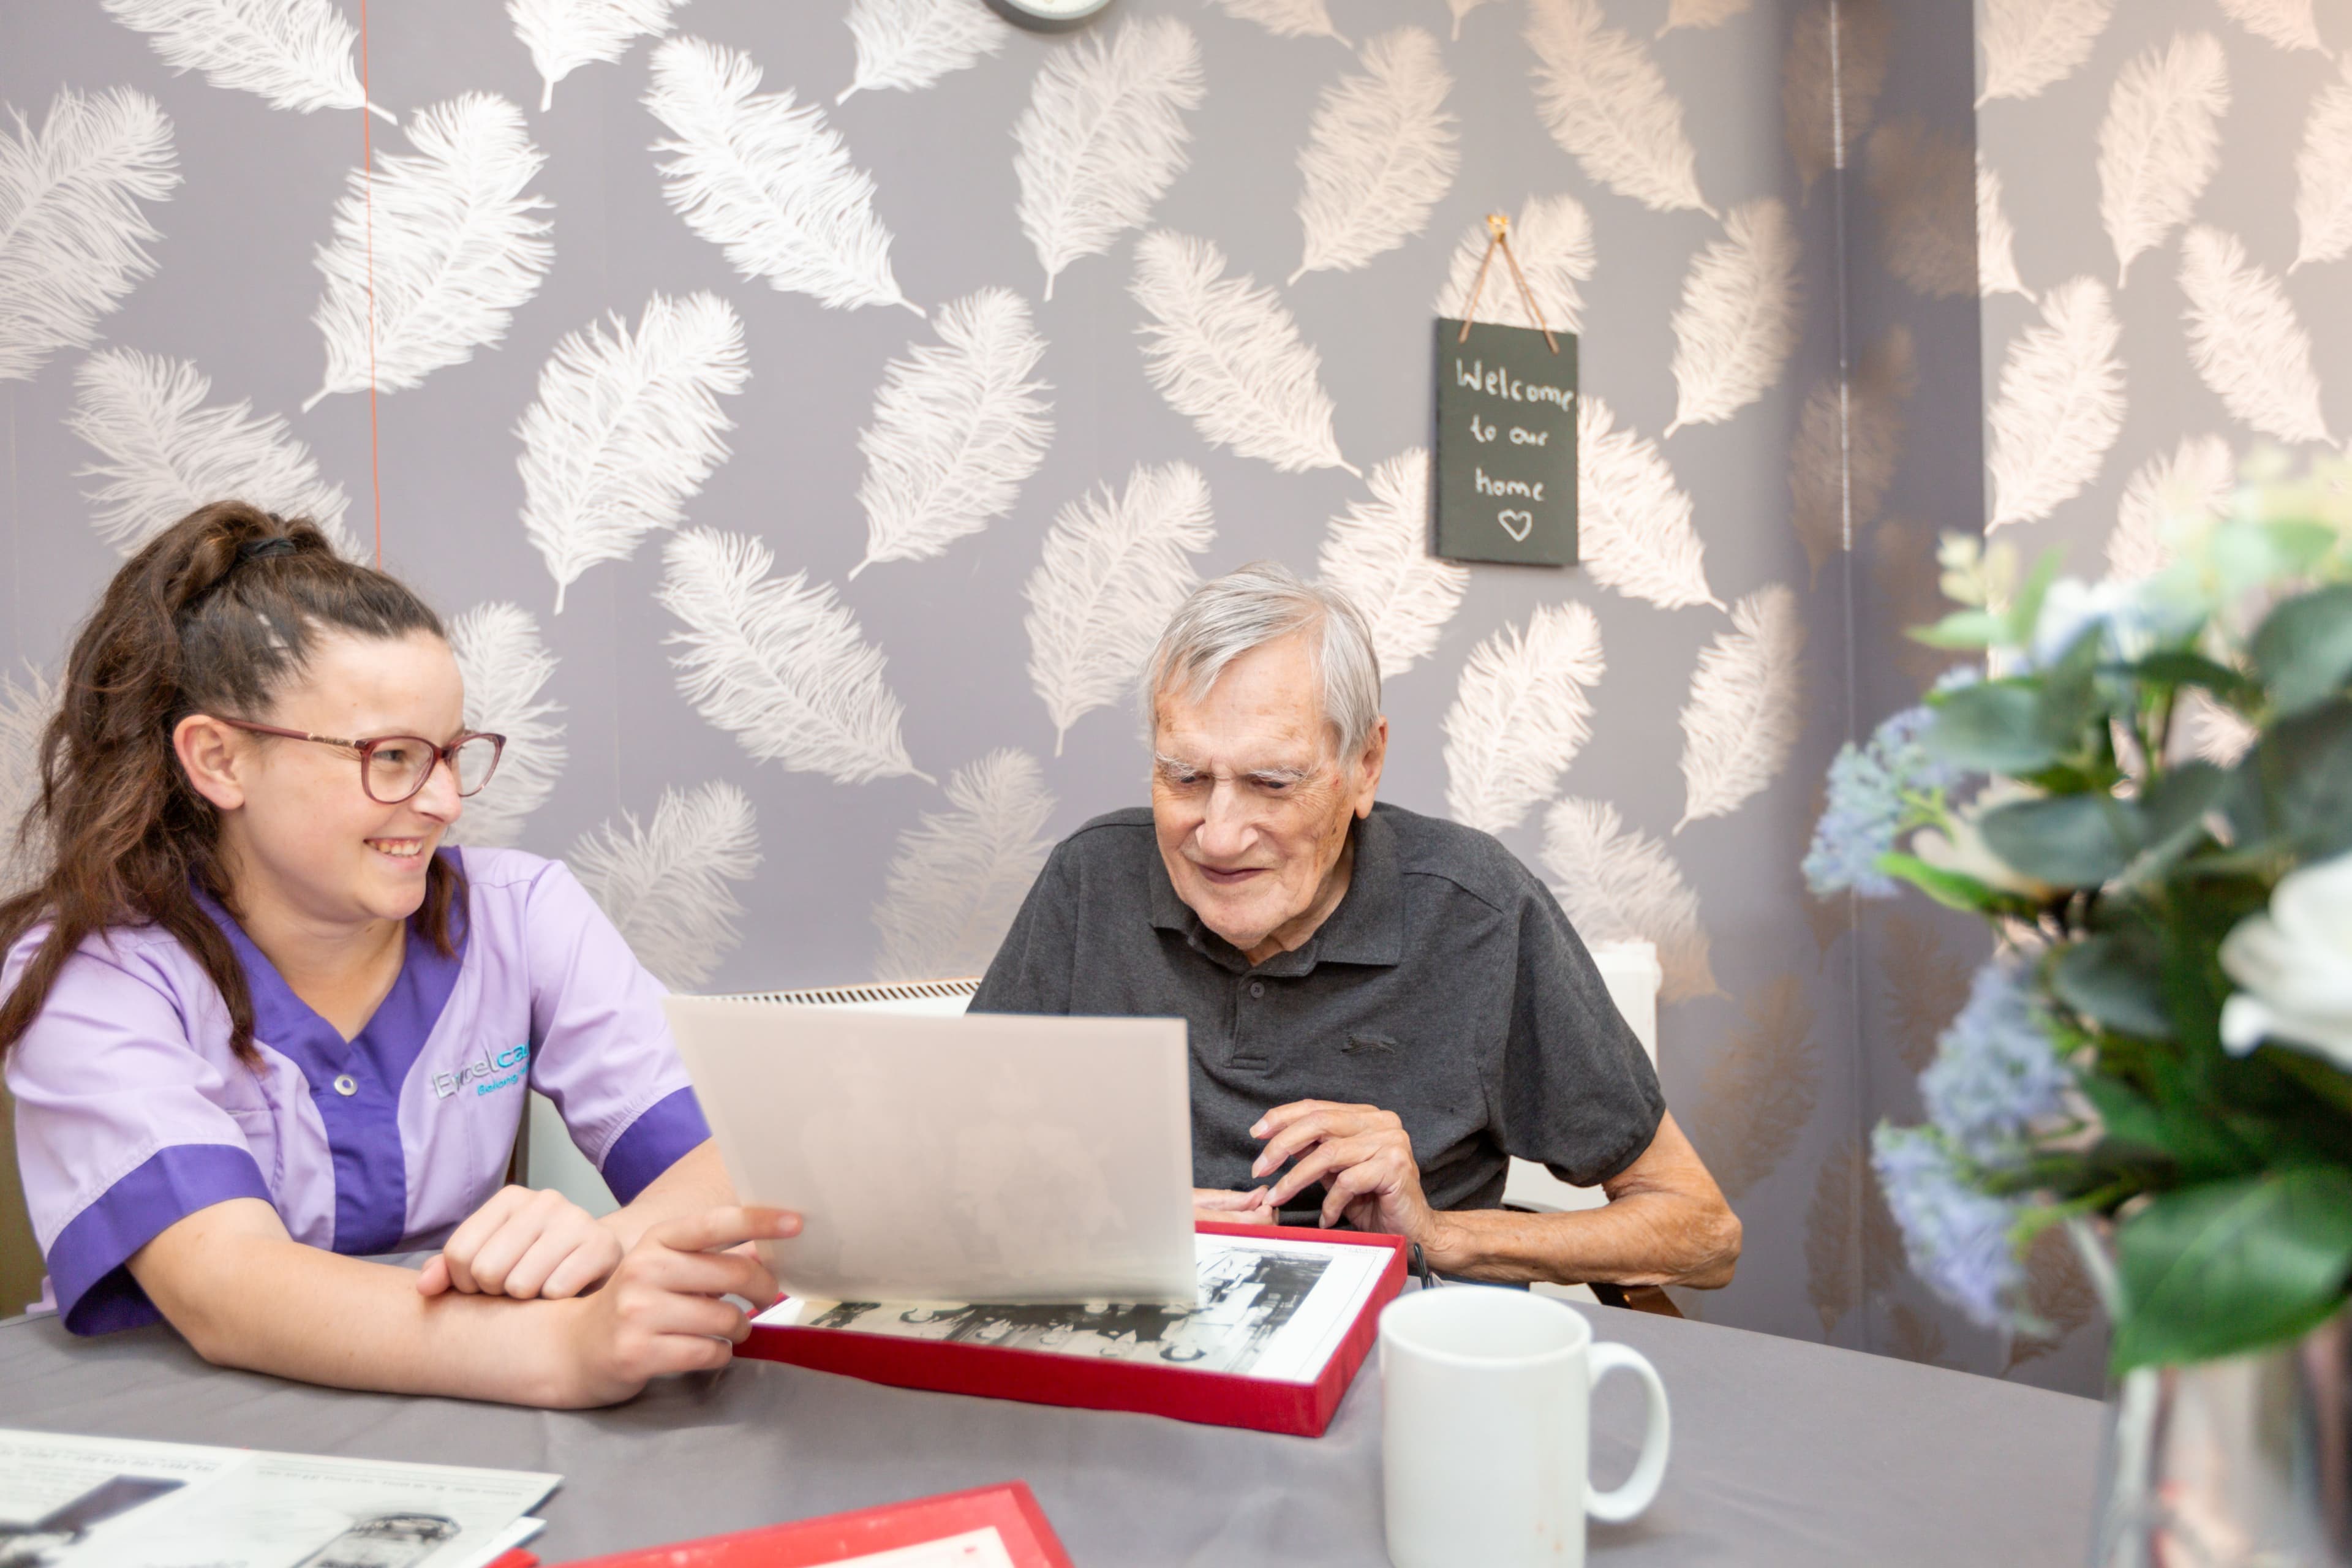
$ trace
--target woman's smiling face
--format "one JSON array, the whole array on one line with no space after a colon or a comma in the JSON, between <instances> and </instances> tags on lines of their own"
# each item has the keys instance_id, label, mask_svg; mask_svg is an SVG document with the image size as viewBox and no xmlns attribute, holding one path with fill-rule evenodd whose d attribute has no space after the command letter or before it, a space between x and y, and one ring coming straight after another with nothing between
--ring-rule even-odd
<instances>
[{"instance_id":1,"label":"woman's smiling face","mask_svg":"<svg viewBox=\"0 0 2352 1568\"><path fill-rule=\"evenodd\" d=\"M463 810L451 768L436 763L421 791L399 805L381 804L365 793L358 754L340 747L235 731L196 716L181 721L181 757L197 788L222 811L222 858L241 900L256 894L274 899L310 921L340 925L408 918L423 901L431 857ZM446 641L424 632L383 639L321 631L300 676L278 695L267 714L226 714L312 734L359 740L398 735L423 737L437 747L454 740L463 730L464 696L461 674Z\"/></svg>"}]
</instances>

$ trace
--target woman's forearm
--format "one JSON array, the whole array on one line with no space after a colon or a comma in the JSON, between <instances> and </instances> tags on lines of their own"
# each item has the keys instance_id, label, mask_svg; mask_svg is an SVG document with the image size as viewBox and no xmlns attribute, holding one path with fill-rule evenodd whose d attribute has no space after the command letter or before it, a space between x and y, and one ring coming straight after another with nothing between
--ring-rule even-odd
<instances>
[{"instance_id":1,"label":"woman's forearm","mask_svg":"<svg viewBox=\"0 0 2352 1568\"><path fill-rule=\"evenodd\" d=\"M167 1229L131 1259L131 1272L159 1309L208 1362L331 1386L393 1393L447 1395L536 1405L577 1404L564 1352L566 1318L583 1310L579 1300L522 1300L452 1292L428 1298L419 1294L411 1270L341 1256L291 1240L273 1209L257 1199L240 1199L206 1208Z\"/></svg>"},{"instance_id":2,"label":"woman's forearm","mask_svg":"<svg viewBox=\"0 0 2352 1568\"><path fill-rule=\"evenodd\" d=\"M601 1220L617 1236L624 1251L635 1246L646 1231L666 1220L736 1205L737 1199L714 1141L708 1139L678 1158L629 1204Z\"/></svg>"}]
</instances>

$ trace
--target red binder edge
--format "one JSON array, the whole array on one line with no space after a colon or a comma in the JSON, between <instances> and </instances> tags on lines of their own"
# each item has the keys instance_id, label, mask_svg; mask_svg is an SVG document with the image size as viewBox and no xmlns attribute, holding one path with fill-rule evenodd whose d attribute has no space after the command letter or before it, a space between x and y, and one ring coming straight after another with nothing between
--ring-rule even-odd
<instances>
[{"instance_id":1,"label":"red binder edge","mask_svg":"<svg viewBox=\"0 0 2352 1568\"><path fill-rule=\"evenodd\" d=\"M571 1568L807 1568L940 1540L990 1526L996 1528L1016 1568L1075 1568L1026 1483L1016 1481L583 1560Z\"/></svg>"},{"instance_id":2,"label":"red binder edge","mask_svg":"<svg viewBox=\"0 0 2352 1568\"><path fill-rule=\"evenodd\" d=\"M1375 1341L1380 1310L1402 1292L1405 1271L1405 1241L1395 1236L1296 1227L1247 1226L1202 1222L1195 1228L1204 1235L1268 1237L1383 1247L1391 1254L1354 1323L1312 1385L1124 1362L1089 1361L1027 1349L926 1341L783 1325L758 1325L736 1353L901 1387L1073 1407L1151 1414L1191 1422L1315 1437L1322 1436Z\"/></svg>"}]
</instances>

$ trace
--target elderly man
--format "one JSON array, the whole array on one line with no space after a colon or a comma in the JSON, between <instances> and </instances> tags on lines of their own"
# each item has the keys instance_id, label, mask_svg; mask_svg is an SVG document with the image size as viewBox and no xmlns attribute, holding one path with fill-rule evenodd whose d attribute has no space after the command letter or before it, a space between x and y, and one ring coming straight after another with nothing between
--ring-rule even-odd
<instances>
[{"instance_id":1,"label":"elderly man","mask_svg":"<svg viewBox=\"0 0 2352 1568\"><path fill-rule=\"evenodd\" d=\"M1153 745L1152 806L1098 816L1056 847L973 999L974 1011L1182 1016L1189 1022L1197 1210L1229 1223L1348 1224L1409 1237L1435 1271L1478 1280L1720 1287L1732 1278L1741 1226L1664 1105L1654 1073L1566 918L1545 887L1490 836L1376 801L1388 738L1369 626L1344 597L1264 562L1201 586L1175 613L1145 671ZM1499 1207L1511 1155L1538 1160L1567 1182L1604 1188L1607 1206L1570 1215L1507 1213Z\"/></svg>"}]
</instances>

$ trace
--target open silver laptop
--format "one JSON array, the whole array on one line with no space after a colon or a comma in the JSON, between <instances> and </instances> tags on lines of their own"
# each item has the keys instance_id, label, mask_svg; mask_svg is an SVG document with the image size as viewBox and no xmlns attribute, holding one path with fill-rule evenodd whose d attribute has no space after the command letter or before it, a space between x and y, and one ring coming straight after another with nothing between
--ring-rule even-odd
<instances>
[{"instance_id":1,"label":"open silver laptop","mask_svg":"<svg viewBox=\"0 0 2352 1568\"><path fill-rule=\"evenodd\" d=\"M769 998L670 996L664 1003L677 1045L737 1191L746 1202L793 1209L804 1217L799 1237L762 1246L763 1258L789 1293L833 1300L1034 1303L1193 1300L1196 1273L1191 1205L1192 1158L1185 1026L1182 1020L990 1016L931 1016L783 1005Z\"/></svg>"}]
</instances>

